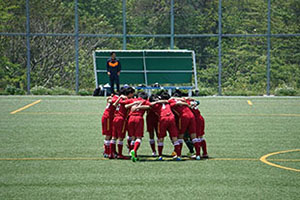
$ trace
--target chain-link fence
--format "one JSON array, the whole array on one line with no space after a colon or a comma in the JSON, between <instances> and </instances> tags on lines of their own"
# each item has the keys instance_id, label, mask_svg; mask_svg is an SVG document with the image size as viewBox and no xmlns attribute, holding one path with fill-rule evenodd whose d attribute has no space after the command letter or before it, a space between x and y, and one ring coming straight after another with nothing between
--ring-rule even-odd
<instances>
[{"instance_id":1,"label":"chain-link fence","mask_svg":"<svg viewBox=\"0 0 300 200\"><path fill-rule=\"evenodd\" d=\"M80 88L90 88L94 86L92 51L99 49L188 49L196 51L198 78L201 88L210 88L220 95L235 95L247 90L246 95L270 94L279 86L286 85L296 88L300 88L300 66L299 45L300 27L290 24L293 17L299 26L299 4L296 0L290 2L265 0L252 1L248 0L237 1L233 0L224 1L220 0L209 1L183 0L161 0L157 1L141 0L92 0L88 1L80 0L55 0L51 1L29 0L20 1L14 0L3 0L0 4L3 16L0 23L1 57L1 67L5 68L1 78L1 87L11 83L27 90L28 95L32 87L37 86L54 87L58 86L75 89L77 93Z\"/></svg>"}]
</instances>

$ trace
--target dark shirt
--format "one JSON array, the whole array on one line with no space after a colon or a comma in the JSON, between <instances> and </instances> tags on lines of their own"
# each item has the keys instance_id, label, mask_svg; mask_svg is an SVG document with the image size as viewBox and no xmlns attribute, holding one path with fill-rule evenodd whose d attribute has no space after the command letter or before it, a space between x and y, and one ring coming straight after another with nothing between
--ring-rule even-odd
<instances>
[{"instance_id":1,"label":"dark shirt","mask_svg":"<svg viewBox=\"0 0 300 200\"><path fill-rule=\"evenodd\" d=\"M107 72L109 72L112 74L110 75L115 75L119 72L121 71L121 64L119 60L110 58L110 59L107 60Z\"/></svg>"}]
</instances>

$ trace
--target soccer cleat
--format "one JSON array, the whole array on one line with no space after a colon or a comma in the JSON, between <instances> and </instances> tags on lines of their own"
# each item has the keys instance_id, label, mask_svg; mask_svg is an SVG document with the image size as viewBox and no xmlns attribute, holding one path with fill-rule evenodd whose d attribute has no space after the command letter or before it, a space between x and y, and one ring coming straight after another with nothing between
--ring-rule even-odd
<instances>
[{"instance_id":1,"label":"soccer cleat","mask_svg":"<svg viewBox=\"0 0 300 200\"><path fill-rule=\"evenodd\" d=\"M199 156L200 155L196 156L196 160L200 160L202 158Z\"/></svg>"},{"instance_id":2,"label":"soccer cleat","mask_svg":"<svg viewBox=\"0 0 300 200\"><path fill-rule=\"evenodd\" d=\"M204 154L206 155L202 155L202 158L208 159L209 158L208 154Z\"/></svg>"},{"instance_id":3,"label":"soccer cleat","mask_svg":"<svg viewBox=\"0 0 300 200\"><path fill-rule=\"evenodd\" d=\"M153 153L152 151L152 156L155 157L157 156L155 150Z\"/></svg>"},{"instance_id":4,"label":"soccer cleat","mask_svg":"<svg viewBox=\"0 0 300 200\"><path fill-rule=\"evenodd\" d=\"M119 155L118 154L117 159L122 159L127 160L129 158L124 156L124 155Z\"/></svg>"},{"instance_id":5,"label":"soccer cleat","mask_svg":"<svg viewBox=\"0 0 300 200\"><path fill-rule=\"evenodd\" d=\"M177 161L181 161L182 159L178 156L177 155L173 157L173 160Z\"/></svg>"},{"instance_id":6,"label":"soccer cleat","mask_svg":"<svg viewBox=\"0 0 300 200\"><path fill-rule=\"evenodd\" d=\"M109 155L104 153L104 155L103 153L104 158L108 158L109 156Z\"/></svg>"},{"instance_id":7,"label":"soccer cleat","mask_svg":"<svg viewBox=\"0 0 300 200\"><path fill-rule=\"evenodd\" d=\"M188 152L187 155L188 157L193 158L191 157L195 155L195 153Z\"/></svg>"},{"instance_id":8,"label":"soccer cleat","mask_svg":"<svg viewBox=\"0 0 300 200\"><path fill-rule=\"evenodd\" d=\"M163 157L161 156L160 156L156 159L159 161L163 161Z\"/></svg>"},{"instance_id":9,"label":"soccer cleat","mask_svg":"<svg viewBox=\"0 0 300 200\"><path fill-rule=\"evenodd\" d=\"M173 151L171 155L172 157L173 155L173 157L177 155L175 151Z\"/></svg>"},{"instance_id":10,"label":"soccer cleat","mask_svg":"<svg viewBox=\"0 0 300 200\"><path fill-rule=\"evenodd\" d=\"M132 149L130 153L131 155L131 160L134 162L138 161L137 160L135 153L134 149L133 151Z\"/></svg>"}]
</instances>

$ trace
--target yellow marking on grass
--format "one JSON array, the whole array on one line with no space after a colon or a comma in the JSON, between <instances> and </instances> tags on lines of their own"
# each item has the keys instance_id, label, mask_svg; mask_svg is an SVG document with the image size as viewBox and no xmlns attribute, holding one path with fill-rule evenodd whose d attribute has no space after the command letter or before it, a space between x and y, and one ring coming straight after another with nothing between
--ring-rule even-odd
<instances>
[{"instance_id":1,"label":"yellow marking on grass","mask_svg":"<svg viewBox=\"0 0 300 200\"><path fill-rule=\"evenodd\" d=\"M10 114L14 114L18 112L22 111L36 104L41 102L41 100L38 100L36 101L21 108L11 112Z\"/></svg>"},{"instance_id":2,"label":"yellow marking on grass","mask_svg":"<svg viewBox=\"0 0 300 200\"><path fill-rule=\"evenodd\" d=\"M300 151L300 149L294 149L290 150L282 151L270 153L265 155L260 158L260 161L271 166L272 166L283 169L293 171L300 172L300 169L298 169L282 166L268 161L267 158L274 155L281 154L285 153L292 152Z\"/></svg>"},{"instance_id":3,"label":"yellow marking on grass","mask_svg":"<svg viewBox=\"0 0 300 200\"><path fill-rule=\"evenodd\" d=\"M56 161L73 160L107 160L107 158L93 157L64 157L60 158L52 157L45 157L43 158L0 158L0 161Z\"/></svg>"},{"instance_id":4,"label":"yellow marking on grass","mask_svg":"<svg viewBox=\"0 0 300 200\"><path fill-rule=\"evenodd\" d=\"M254 104L249 100L247 101L250 106L252 106Z\"/></svg>"},{"instance_id":5,"label":"yellow marking on grass","mask_svg":"<svg viewBox=\"0 0 300 200\"><path fill-rule=\"evenodd\" d=\"M28 115L98 115L102 114L99 112L24 112L26 113L21 113L19 114Z\"/></svg>"},{"instance_id":6,"label":"yellow marking on grass","mask_svg":"<svg viewBox=\"0 0 300 200\"><path fill-rule=\"evenodd\" d=\"M276 116L283 117L300 117L300 114L283 113L273 114L264 114L260 113L254 114L250 114L234 113L229 113L227 114L208 114L205 116L259 116L274 117L278 117Z\"/></svg>"},{"instance_id":7,"label":"yellow marking on grass","mask_svg":"<svg viewBox=\"0 0 300 200\"><path fill-rule=\"evenodd\" d=\"M208 159L210 160L225 161L257 161L260 159L254 158L210 158L212 159Z\"/></svg>"}]
</instances>

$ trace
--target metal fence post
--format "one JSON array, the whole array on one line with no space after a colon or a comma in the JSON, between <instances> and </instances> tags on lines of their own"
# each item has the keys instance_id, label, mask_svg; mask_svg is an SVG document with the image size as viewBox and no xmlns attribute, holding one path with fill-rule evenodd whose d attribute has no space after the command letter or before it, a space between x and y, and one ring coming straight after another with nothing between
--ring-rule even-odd
<instances>
[{"instance_id":1,"label":"metal fence post","mask_svg":"<svg viewBox=\"0 0 300 200\"><path fill-rule=\"evenodd\" d=\"M268 20L267 24L268 22L267 37L267 95L270 95L270 58L271 42L271 15L270 17L271 13L271 0L268 0Z\"/></svg>"},{"instance_id":2,"label":"metal fence post","mask_svg":"<svg viewBox=\"0 0 300 200\"><path fill-rule=\"evenodd\" d=\"M171 30L171 34L170 43L170 48L173 49L174 49L174 0L171 0L171 9L170 13L171 17L171 28L170 26Z\"/></svg>"},{"instance_id":3,"label":"metal fence post","mask_svg":"<svg viewBox=\"0 0 300 200\"><path fill-rule=\"evenodd\" d=\"M222 55L222 0L219 0L218 17L218 21L219 25L218 27L219 31L218 36L218 93L221 97L222 93L221 81L222 65L221 59Z\"/></svg>"},{"instance_id":4,"label":"metal fence post","mask_svg":"<svg viewBox=\"0 0 300 200\"><path fill-rule=\"evenodd\" d=\"M123 20L123 50L126 50L126 42L127 44L126 37L127 37L126 30L126 0L123 0L122 6Z\"/></svg>"},{"instance_id":5,"label":"metal fence post","mask_svg":"<svg viewBox=\"0 0 300 200\"><path fill-rule=\"evenodd\" d=\"M79 43L78 39L79 41L78 24L78 0L75 0L75 55L76 71L76 94L78 94L79 88L79 57L78 59L79 55Z\"/></svg>"},{"instance_id":6,"label":"metal fence post","mask_svg":"<svg viewBox=\"0 0 300 200\"><path fill-rule=\"evenodd\" d=\"M29 0L26 0L26 38L27 54L27 93L29 96L31 87L30 86L31 82L30 73L31 69L30 58L31 57L30 52L30 23Z\"/></svg>"}]
</instances>

